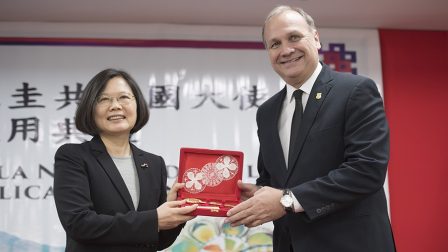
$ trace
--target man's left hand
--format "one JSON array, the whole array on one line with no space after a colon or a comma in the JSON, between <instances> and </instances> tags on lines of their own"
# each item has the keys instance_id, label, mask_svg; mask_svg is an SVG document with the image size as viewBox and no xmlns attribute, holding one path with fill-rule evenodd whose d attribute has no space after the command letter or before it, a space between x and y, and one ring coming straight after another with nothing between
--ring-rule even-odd
<instances>
[{"instance_id":1,"label":"man's left hand","mask_svg":"<svg viewBox=\"0 0 448 252\"><path fill-rule=\"evenodd\" d=\"M280 198L281 198L283 194L281 190L266 186L261 188L255 192L254 196L242 202L228 211L227 214L228 218L226 220L227 223L231 223L231 227L232 226L244 225L248 227L254 227L279 218L286 214L284 209L280 202Z\"/></svg>"}]
</instances>

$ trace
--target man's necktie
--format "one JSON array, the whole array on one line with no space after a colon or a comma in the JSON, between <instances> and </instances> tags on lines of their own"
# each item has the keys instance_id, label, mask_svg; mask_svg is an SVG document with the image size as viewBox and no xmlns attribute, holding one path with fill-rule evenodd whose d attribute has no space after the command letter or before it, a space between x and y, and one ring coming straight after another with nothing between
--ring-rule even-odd
<instances>
[{"instance_id":1,"label":"man's necktie","mask_svg":"<svg viewBox=\"0 0 448 252\"><path fill-rule=\"evenodd\" d=\"M298 135L303 112L302 101L302 95L303 91L301 90L297 90L293 92L293 95L295 99L295 109L292 120L290 136L289 154L288 157L288 169L292 167L295 158L295 154L294 153L296 152L295 147Z\"/></svg>"}]
</instances>

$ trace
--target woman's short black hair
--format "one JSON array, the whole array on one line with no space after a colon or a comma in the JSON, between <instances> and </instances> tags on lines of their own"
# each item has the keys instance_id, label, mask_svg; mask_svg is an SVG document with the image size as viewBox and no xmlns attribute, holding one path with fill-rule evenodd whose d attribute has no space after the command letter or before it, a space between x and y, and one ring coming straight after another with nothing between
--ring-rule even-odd
<instances>
[{"instance_id":1,"label":"woman's short black hair","mask_svg":"<svg viewBox=\"0 0 448 252\"><path fill-rule=\"evenodd\" d=\"M99 130L95 122L94 113L98 98L105 88L109 80L115 77L120 77L125 80L131 89L136 100L137 108L137 116L136 123L129 133L134 133L141 129L146 124L149 119L149 110L143 95L137 83L127 72L120 70L110 68L102 71L95 75L88 83L84 90L76 111L75 120L76 128L82 132L94 136L99 134Z\"/></svg>"}]
</instances>

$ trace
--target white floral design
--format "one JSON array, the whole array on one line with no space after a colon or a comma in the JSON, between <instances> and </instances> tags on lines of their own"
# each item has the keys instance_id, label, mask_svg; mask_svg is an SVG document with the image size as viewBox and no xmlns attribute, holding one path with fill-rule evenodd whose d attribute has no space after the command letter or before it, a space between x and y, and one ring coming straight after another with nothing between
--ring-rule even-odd
<instances>
[{"instance_id":1,"label":"white floral design","mask_svg":"<svg viewBox=\"0 0 448 252\"><path fill-rule=\"evenodd\" d=\"M238 167L236 159L230 156L223 156L219 158L218 159L216 165L217 170L221 172L223 175L224 179L228 180L232 178L237 173Z\"/></svg>"},{"instance_id":2,"label":"white floral design","mask_svg":"<svg viewBox=\"0 0 448 252\"><path fill-rule=\"evenodd\" d=\"M208 163L202 167L201 172L203 173L204 177L204 182L207 186L214 187L219 185L224 179L222 173L216 169L216 164L214 163Z\"/></svg>"},{"instance_id":3,"label":"white floral design","mask_svg":"<svg viewBox=\"0 0 448 252\"><path fill-rule=\"evenodd\" d=\"M184 176L185 187L188 192L193 193L197 193L202 191L205 187L203 179L204 179L204 175L202 172L195 168L190 168L192 169L187 170Z\"/></svg>"}]
</instances>

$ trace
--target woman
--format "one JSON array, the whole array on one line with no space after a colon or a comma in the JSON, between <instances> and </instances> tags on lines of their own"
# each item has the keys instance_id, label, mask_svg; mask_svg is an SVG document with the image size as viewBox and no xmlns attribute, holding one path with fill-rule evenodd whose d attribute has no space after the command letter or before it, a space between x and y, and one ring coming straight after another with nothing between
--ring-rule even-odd
<instances>
[{"instance_id":1,"label":"woman","mask_svg":"<svg viewBox=\"0 0 448 252\"><path fill-rule=\"evenodd\" d=\"M67 144L60 147L55 155L54 186L54 196L59 217L67 235L66 251L109 251L152 251L161 250L171 245L175 240L185 222L193 218L189 213L195 210L196 206L180 207L185 201L176 201L176 193L184 184L175 184L167 196L166 189L167 172L163 158L144 151L130 143L131 134L141 129L148 122L149 112L141 91L131 76L125 72L113 69L106 69L97 74L86 86L76 112L75 121L77 129L94 137L90 141L80 144Z\"/></svg>"}]
</instances>

